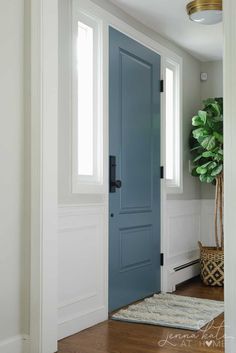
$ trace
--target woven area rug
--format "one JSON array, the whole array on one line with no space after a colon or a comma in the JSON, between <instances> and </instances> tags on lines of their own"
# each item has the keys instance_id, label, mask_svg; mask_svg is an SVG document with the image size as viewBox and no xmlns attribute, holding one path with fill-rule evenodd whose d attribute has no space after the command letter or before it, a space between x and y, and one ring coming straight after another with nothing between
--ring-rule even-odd
<instances>
[{"instance_id":1,"label":"woven area rug","mask_svg":"<svg viewBox=\"0 0 236 353\"><path fill-rule=\"evenodd\" d=\"M111 319L116 320L138 323L142 323L161 326L191 330L196 331L200 329L219 315L224 311L224 302L220 301L216 301L176 295L170 294L156 294L152 297L148 298L137 304L130 305L127 309L122 309L113 315Z\"/></svg>"}]
</instances>

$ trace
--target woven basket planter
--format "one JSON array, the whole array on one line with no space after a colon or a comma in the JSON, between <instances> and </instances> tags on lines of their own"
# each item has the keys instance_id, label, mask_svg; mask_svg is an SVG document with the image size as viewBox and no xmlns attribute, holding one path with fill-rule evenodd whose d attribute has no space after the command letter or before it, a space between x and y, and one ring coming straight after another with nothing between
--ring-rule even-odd
<instances>
[{"instance_id":1,"label":"woven basket planter","mask_svg":"<svg viewBox=\"0 0 236 353\"><path fill-rule=\"evenodd\" d=\"M201 274L201 278L204 284L210 286L218 286L222 287L224 284L224 250L220 249L218 249L215 247L206 247L202 246L201 242L199 242L200 252Z\"/></svg>"}]
</instances>

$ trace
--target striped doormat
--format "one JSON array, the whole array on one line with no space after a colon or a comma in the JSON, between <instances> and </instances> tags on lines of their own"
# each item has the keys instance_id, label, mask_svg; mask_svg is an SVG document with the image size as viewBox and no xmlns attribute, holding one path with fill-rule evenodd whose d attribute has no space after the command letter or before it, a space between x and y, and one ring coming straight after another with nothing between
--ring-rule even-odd
<instances>
[{"instance_id":1,"label":"striped doormat","mask_svg":"<svg viewBox=\"0 0 236 353\"><path fill-rule=\"evenodd\" d=\"M116 320L162 326L196 331L200 329L219 315L224 312L224 302L176 295L172 294L163 294L156 294L152 297L148 298L137 304L130 305L128 308L120 310L113 315L111 319Z\"/></svg>"}]
</instances>

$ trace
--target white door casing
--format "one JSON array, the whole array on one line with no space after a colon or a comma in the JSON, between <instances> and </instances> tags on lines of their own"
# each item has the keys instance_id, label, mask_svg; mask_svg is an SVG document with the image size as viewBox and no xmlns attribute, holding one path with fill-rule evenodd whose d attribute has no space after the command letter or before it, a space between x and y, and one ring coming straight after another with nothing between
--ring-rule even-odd
<instances>
[{"instance_id":1,"label":"white door casing","mask_svg":"<svg viewBox=\"0 0 236 353\"><path fill-rule=\"evenodd\" d=\"M31 195L31 249L30 302L30 353L52 353L57 351L57 124L58 102L58 7L57 0L31 0L31 27L30 60L31 65L29 69L31 73L30 104L31 136L31 183L30 187Z\"/></svg>"},{"instance_id":2,"label":"white door casing","mask_svg":"<svg viewBox=\"0 0 236 353\"><path fill-rule=\"evenodd\" d=\"M236 150L236 107L235 103L236 93L236 85L235 81L236 75L236 43L235 39L236 29L236 24L235 20L236 12L236 4L235 0L224 0L224 151L225 157L224 157L225 205L224 215L225 238L225 336L225 352L232 353L236 352L236 304L235 300L236 286L235 276L236 260L235 252L236 244L235 229L236 231L235 203L236 197L236 165L234 162L234 157Z\"/></svg>"}]
</instances>

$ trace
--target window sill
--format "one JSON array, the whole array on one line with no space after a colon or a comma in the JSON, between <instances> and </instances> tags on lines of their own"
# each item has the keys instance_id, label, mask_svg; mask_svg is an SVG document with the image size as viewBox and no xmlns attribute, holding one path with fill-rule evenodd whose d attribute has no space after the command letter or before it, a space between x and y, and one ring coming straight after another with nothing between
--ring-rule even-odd
<instances>
[{"instance_id":1,"label":"window sill","mask_svg":"<svg viewBox=\"0 0 236 353\"><path fill-rule=\"evenodd\" d=\"M102 194L106 193L106 189L104 185L105 184L94 183L88 184L90 183L82 183L77 181L72 183L72 194Z\"/></svg>"}]
</instances>

